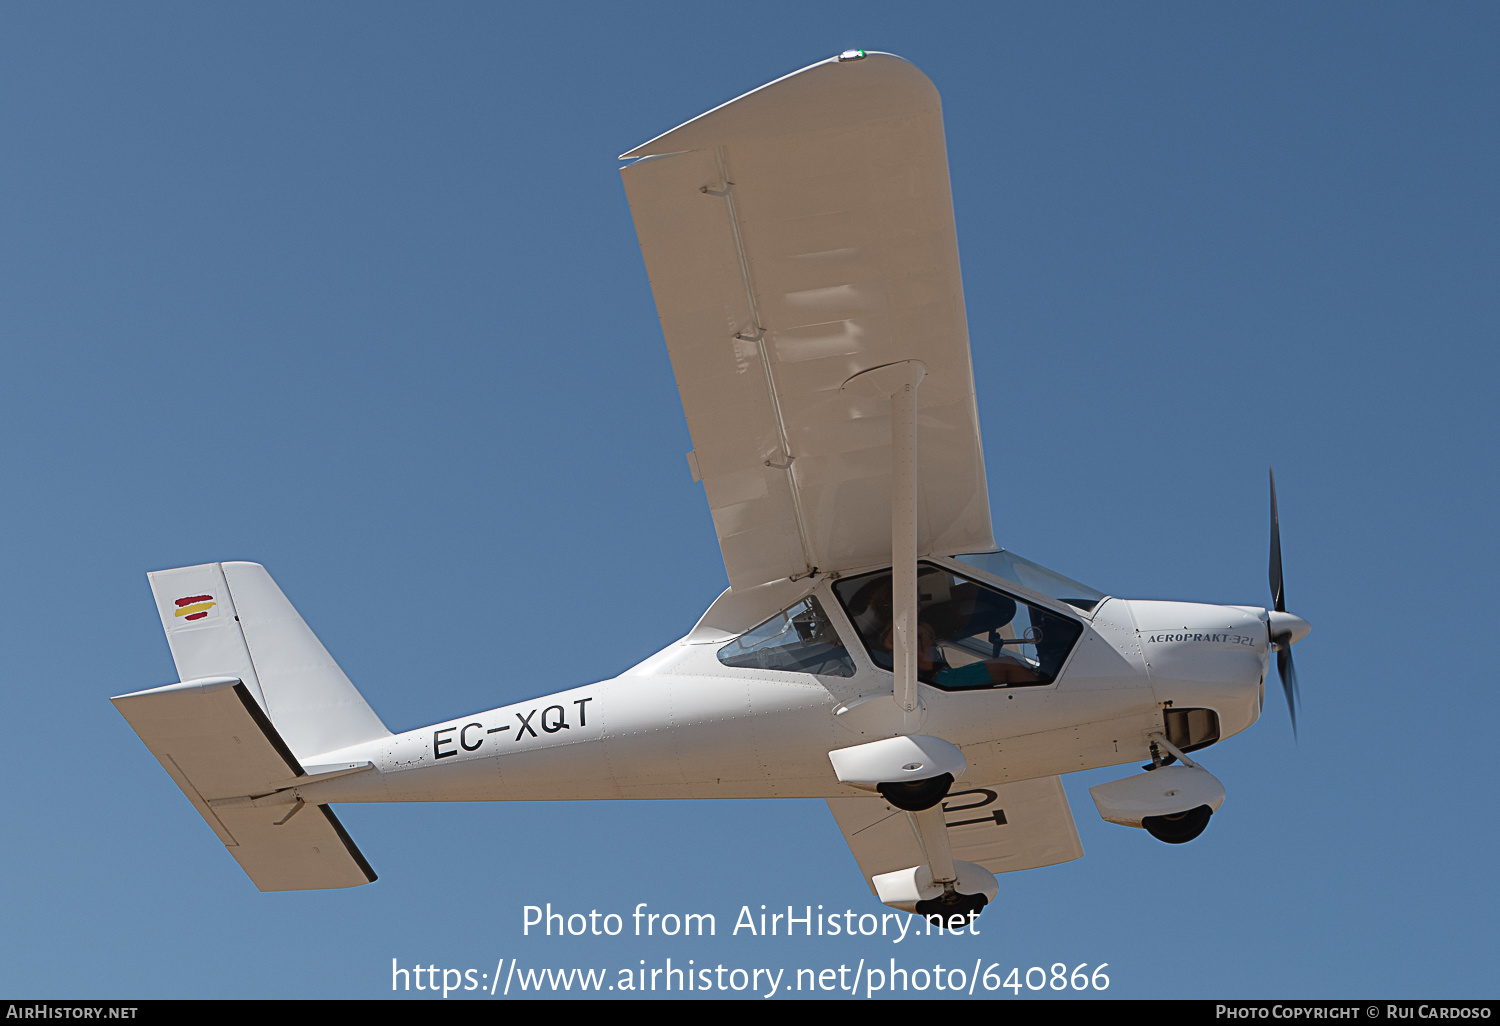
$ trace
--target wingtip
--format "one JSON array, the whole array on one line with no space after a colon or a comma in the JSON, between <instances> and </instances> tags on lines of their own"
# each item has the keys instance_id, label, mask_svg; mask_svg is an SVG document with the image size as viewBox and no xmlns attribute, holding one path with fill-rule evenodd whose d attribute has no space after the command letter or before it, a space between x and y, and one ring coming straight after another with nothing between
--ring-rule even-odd
<instances>
[{"instance_id":1,"label":"wingtip","mask_svg":"<svg viewBox=\"0 0 1500 1026\"><path fill-rule=\"evenodd\" d=\"M703 120L766 90L825 66L842 64L870 71L895 62L917 72L931 89L935 89L925 75L909 61L899 55L877 50L845 50L757 87L666 131L619 155L616 159L624 161L635 161L646 157L671 155L660 145L662 141ZM670 152L684 152L679 148ZM860 54L850 58L849 54Z\"/></svg>"}]
</instances>

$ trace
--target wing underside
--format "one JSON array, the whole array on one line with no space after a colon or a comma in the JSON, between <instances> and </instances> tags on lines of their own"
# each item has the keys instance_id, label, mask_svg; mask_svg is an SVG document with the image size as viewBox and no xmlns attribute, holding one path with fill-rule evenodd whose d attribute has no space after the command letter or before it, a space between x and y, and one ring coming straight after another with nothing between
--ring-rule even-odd
<instances>
[{"instance_id":1,"label":"wing underside","mask_svg":"<svg viewBox=\"0 0 1500 1026\"><path fill-rule=\"evenodd\" d=\"M920 360L927 372L919 393L921 550L928 553L993 547L939 99L933 84L915 67L895 56L872 53L859 61L825 61L736 99L624 155L634 160L622 173L695 448L691 461L703 480L732 588L740 589L817 569L843 569L883 562L890 555L890 403L839 390L860 371L904 360Z\"/></svg>"},{"instance_id":2,"label":"wing underside","mask_svg":"<svg viewBox=\"0 0 1500 1026\"><path fill-rule=\"evenodd\" d=\"M996 874L1041 867L1078 859L1084 854L1059 776L1052 776L954 792L943 802L953 858L978 864ZM828 798L828 804L868 884L874 876L920 865L927 861L905 813L895 809L880 798Z\"/></svg>"}]
</instances>

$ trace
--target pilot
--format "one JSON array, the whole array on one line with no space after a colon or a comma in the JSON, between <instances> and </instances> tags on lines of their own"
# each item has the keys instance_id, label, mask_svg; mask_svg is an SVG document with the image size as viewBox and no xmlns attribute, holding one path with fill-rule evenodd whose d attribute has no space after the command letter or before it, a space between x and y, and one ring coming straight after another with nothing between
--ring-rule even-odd
<instances>
[{"instance_id":1,"label":"pilot","mask_svg":"<svg viewBox=\"0 0 1500 1026\"><path fill-rule=\"evenodd\" d=\"M968 585L975 589L970 601L925 602L919 605L917 648L918 679L947 688L970 688L1038 683L1043 678L1024 660L1006 651L996 632L1013 620L1017 609L1013 599ZM877 666L890 671L894 667L894 635L891 576L886 574L870 582L855 595L849 604L850 614ZM987 631L993 646L992 656L956 667L950 665L940 642L965 640ZM960 604L966 608L967 616L960 613Z\"/></svg>"}]
</instances>

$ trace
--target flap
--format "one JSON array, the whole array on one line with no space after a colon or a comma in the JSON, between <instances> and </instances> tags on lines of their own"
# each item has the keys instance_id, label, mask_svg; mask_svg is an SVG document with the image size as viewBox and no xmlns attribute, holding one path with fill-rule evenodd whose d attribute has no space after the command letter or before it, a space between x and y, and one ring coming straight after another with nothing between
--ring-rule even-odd
<instances>
[{"instance_id":1,"label":"flap","mask_svg":"<svg viewBox=\"0 0 1500 1026\"><path fill-rule=\"evenodd\" d=\"M953 858L978 864L996 875L1071 861L1084 854L1060 777L1052 776L954 792L943 802ZM907 815L877 798L828 798L828 804L867 882L874 876L924 864L926 860Z\"/></svg>"}]
</instances>

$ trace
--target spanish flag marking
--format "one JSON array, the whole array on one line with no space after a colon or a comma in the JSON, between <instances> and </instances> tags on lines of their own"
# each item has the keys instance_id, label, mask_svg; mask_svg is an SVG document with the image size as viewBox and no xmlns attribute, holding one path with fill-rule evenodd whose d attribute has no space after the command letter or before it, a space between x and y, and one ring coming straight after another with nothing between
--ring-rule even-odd
<instances>
[{"instance_id":1,"label":"spanish flag marking","mask_svg":"<svg viewBox=\"0 0 1500 1026\"><path fill-rule=\"evenodd\" d=\"M178 607L174 615L179 618L191 621L206 617L210 609L216 605L212 595L196 595L177 599L174 604Z\"/></svg>"}]
</instances>

